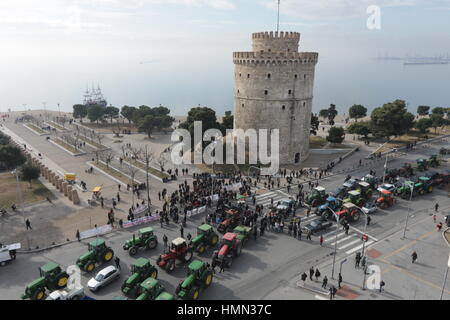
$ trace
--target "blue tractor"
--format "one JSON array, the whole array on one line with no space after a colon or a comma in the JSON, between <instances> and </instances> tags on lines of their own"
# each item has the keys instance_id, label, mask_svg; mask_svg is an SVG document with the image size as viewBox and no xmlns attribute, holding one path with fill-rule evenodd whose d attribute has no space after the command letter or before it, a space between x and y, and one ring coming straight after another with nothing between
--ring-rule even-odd
<instances>
[{"instance_id":1,"label":"blue tractor","mask_svg":"<svg viewBox=\"0 0 450 320\"><path fill-rule=\"evenodd\" d=\"M324 219L329 219L333 217L333 213L331 210L335 211L335 212L339 211L342 205L342 201L334 197L329 197L327 198L325 203L317 208L316 212L315 210L316 215L320 216Z\"/></svg>"}]
</instances>

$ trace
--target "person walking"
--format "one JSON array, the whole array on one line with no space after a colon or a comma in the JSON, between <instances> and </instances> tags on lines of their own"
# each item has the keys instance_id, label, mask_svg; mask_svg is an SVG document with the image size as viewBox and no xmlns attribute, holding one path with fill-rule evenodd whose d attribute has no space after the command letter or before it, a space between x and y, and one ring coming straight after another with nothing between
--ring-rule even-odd
<instances>
[{"instance_id":1,"label":"person walking","mask_svg":"<svg viewBox=\"0 0 450 320\"><path fill-rule=\"evenodd\" d=\"M367 216L367 226L369 226L371 221L371 217L369 216Z\"/></svg>"},{"instance_id":2,"label":"person walking","mask_svg":"<svg viewBox=\"0 0 450 320\"><path fill-rule=\"evenodd\" d=\"M309 231L307 233L307 240L312 240L311 237L312 233L313 232Z\"/></svg>"},{"instance_id":3,"label":"person walking","mask_svg":"<svg viewBox=\"0 0 450 320\"><path fill-rule=\"evenodd\" d=\"M180 234L181 238L184 238L184 229L182 225L180 225Z\"/></svg>"},{"instance_id":4,"label":"person walking","mask_svg":"<svg viewBox=\"0 0 450 320\"><path fill-rule=\"evenodd\" d=\"M121 189L121 184L118 184L118 190L120 193Z\"/></svg>"},{"instance_id":5,"label":"person walking","mask_svg":"<svg viewBox=\"0 0 450 320\"><path fill-rule=\"evenodd\" d=\"M359 252L357 252L355 258L355 268L359 268L361 259L361 253Z\"/></svg>"},{"instance_id":6,"label":"person walking","mask_svg":"<svg viewBox=\"0 0 450 320\"><path fill-rule=\"evenodd\" d=\"M31 223L28 218L25 222L26 226L26 230L30 230L28 229L32 230Z\"/></svg>"},{"instance_id":7,"label":"person walking","mask_svg":"<svg viewBox=\"0 0 450 320\"><path fill-rule=\"evenodd\" d=\"M337 292L337 290L335 286L332 286L330 289L331 299L334 299Z\"/></svg>"},{"instance_id":8,"label":"person walking","mask_svg":"<svg viewBox=\"0 0 450 320\"><path fill-rule=\"evenodd\" d=\"M298 239L301 240L302 240L302 231L300 227L298 230Z\"/></svg>"},{"instance_id":9,"label":"person walking","mask_svg":"<svg viewBox=\"0 0 450 320\"><path fill-rule=\"evenodd\" d=\"M382 279L382 281L380 281L379 291L381 294L382 290L384 290L385 283Z\"/></svg>"},{"instance_id":10,"label":"person walking","mask_svg":"<svg viewBox=\"0 0 450 320\"><path fill-rule=\"evenodd\" d=\"M316 280L317 282L319 278L320 278L321 274L318 268L316 268L315 275L314 273Z\"/></svg>"},{"instance_id":11,"label":"person walking","mask_svg":"<svg viewBox=\"0 0 450 320\"><path fill-rule=\"evenodd\" d=\"M225 261L223 258L220 264L220 268L219 273L221 273L225 271Z\"/></svg>"},{"instance_id":12,"label":"person walking","mask_svg":"<svg viewBox=\"0 0 450 320\"><path fill-rule=\"evenodd\" d=\"M327 276L324 276L322 284L322 288L326 289L327 287L328 281Z\"/></svg>"},{"instance_id":13,"label":"person walking","mask_svg":"<svg viewBox=\"0 0 450 320\"><path fill-rule=\"evenodd\" d=\"M435 205L435 212L437 213L439 208L439 204L437 202Z\"/></svg>"},{"instance_id":14,"label":"person walking","mask_svg":"<svg viewBox=\"0 0 450 320\"><path fill-rule=\"evenodd\" d=\"M168 249L167 248L168 243L168 239L166 235L167 234L164 234L163 239L164 246L164 250Z\"/></svg>"},{"instance_id":15,"label":"person walking","mask_svg":"<svg viewBox=\"0 0 450 320\"><path fill-rule=\"evenodd\" d=\"M304 271L301 276L301 280L303 281L303 285L305 285L305 282L308 276L307 275Z\"/></svg>"},{"instance_id":16,"label":"person walking","mask_svg":"<svg viewBox=\"0 0 450 320\"><path fill-rule=\"evenodd\" d=\"M80 234L79 229L77 229L76 236L77 240L80 241Z\"/></svg>"},{"instance_id":17,"label":"person walking","mask_svg":"<svg viewBox=\"0 0 450 320\"><path fill-rule=\"evenodd\" d=\"M116 198L117 198L117 202L120 203L120 195L118 191Z\"/></svg>"},{"instance_id":18,"label":"person walking","mask_svg":"<svg viewBox=\"0 0 450 320\"><path fill-rule=\"evenodd\" d=\"M313 278L315 271L314 273L314 269L312 266L309 271L309 275L311 282L313 279Z\"/></svg>"},{"instance_id":19,"label":"person walking","mask_svg":"<svg viewBox=\"0 0 450 320\"><path fill-rule=\"evenodd\" d=\"M322 246L324 241L324 239L322 235L321 235L319 240L320 242L320 246Z\"/></svg>"},{"instance_id":20,"label":"person walking","mask_svg":"<svg viewBox=\"0 0 450 320\"><path fill-rule=\"evenodd\" d=\"M115 264L116 268L120 270L121 268L120 264L120 260L119 257L116 256L114 262L115 260Z\"/></svg>"},{"instance_id":21,"label":"person walking","mask_svg":"<svg viewBox=\"0 0 450 320\"><path fill-rule=\"evenodd\" d=\"M343 280L341 273L339 273L338 278L338 288L340 289L341 288L341 284Z\"/></svg>"},{"instance_id":22,"label":"person walking","mask_svg":"<svg viewBox=\"0 0 450 320\"><path fill-rule=\"evenodd\" d=\"M414 251L411 256L412 258L412 263L415 263L418 257L417 253L418 252Z\"/></svg>"}]
</instances>

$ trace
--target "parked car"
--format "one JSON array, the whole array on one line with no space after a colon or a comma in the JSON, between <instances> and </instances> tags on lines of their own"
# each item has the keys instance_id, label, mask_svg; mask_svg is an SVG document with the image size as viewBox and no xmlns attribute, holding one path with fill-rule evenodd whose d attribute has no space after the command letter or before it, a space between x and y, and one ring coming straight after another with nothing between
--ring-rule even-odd
<instances>
[{"instance_id":1,"label":"parked car","mask_svg":"<svg viewBox=\"0 0 450 320\"><path fill-rule=\"evenodd\" d=\"M310 231L312 235L313 234L326 229L332 226L332 222L326 221L320 218L315 220L314 220L310 223L302 228L302 230L306 233Z\"/></svg>"},{"instance_id":2,"label":"parked car","mask_svg":"<svg viewBox=\"0 0 450 320\"><path fill-rule=\"evenodd\" d=\"M101 288L104 287L115 280L117 280L120 276L120 270L114 266L108 266L97 273L94 277L89 280L87 284L88 288L92 291L96 291Z\"/></svg>"},{"instance_id":3,"label":"parked car","mask_svg":"<svg viewBox=\"0 0 450 320\"><path fill-rule=\"evenodd\" d=\"M48 296L46 300L81 300L85 298L84 290L81 286L81 288L72 289L66 288L59 290L54 291Z\"/></svg>"},{"instance_id":4,"label":"parked car","mask_svg":"<svg viewBox=\"0 0 450 320\"><path fill-rule=\"evenodd\" d=\"M372 214L376 212L378 208L376 204L377 203L371 202L370 203L366 203L361 209L367 214Z\"/></svg>"}]
</instances>

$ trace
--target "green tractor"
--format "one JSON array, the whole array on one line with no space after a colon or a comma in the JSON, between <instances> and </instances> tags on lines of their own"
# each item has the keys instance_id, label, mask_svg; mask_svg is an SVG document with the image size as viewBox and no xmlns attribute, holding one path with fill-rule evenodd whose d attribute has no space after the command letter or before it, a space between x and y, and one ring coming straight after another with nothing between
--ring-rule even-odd
<instances>
[{"instance_id":1,"label":"green tractor","mask_svg":"<svg viewBox=\"0 0 450 320\"><path fill-rule=\"evenodd\" d=\"M253 228L241 225L234 228L233 233L237 234L236 235L236 238L241 241L242 245L244 246L245 244L250 238L252 234L252 232Z\"/></svg>"},{"instance_id":2,"label":"green tractor","mask_svg":"<svg viewBox=\"0 0 450 320\"><path fill-rule=\"evenodd\" d=\"M174 296L166 291L163 285L157 280L151 277L140 284L139 287L138 296L136 300L175 300Z\"/></svg>"},{"instance_id":3,"label":"green tractor","mask_svg":"<svg viewBox=\"0 0 450 320\"><path fill-rule=\"evenodd\" d=\"M207 224L201 224L197 229L197 236L193 238L190 244L191 245L193 250L197 251L200 254L204 253L208 246L214 246L218 243L219 239L218 234L214 231L213 227Z\"/></svg>"},{"instance_id":4,"label":"green tractor","mask_svg":"<svg viewBox=\"0 0 450 320\"><path fill-rule=\"evenodd\" d=\"M412 181L405 181L396 191L396 195L400 196L403 199L409 199L411 196L414 197L417 195L417 190L415 187L415 183ZM412 196L411 194L412 191Z\"/></svg>"},{"instance_id":5,"label":"green tractor","mask_svg":"<svg viewBox=\"0 0 450 320\"><path fill-rule=\"evenodd\" d=\"M426 193L430 193L433 191L432 180L428 177L426 177L422 176L421 178L420 176L414 187L420 195L424 195Z\"/></svg>"},{"instance_id":6,"label":"green tractor","mask_svg":"<svg viewBox=\"0 0 450 320\"><path fill-rule=\"evenodd\" d=\"M343 203L354 203L352 204L359 206L357 207L362 207L366 203L366 199L362 196L360 191L354 190L350 191L349 191L347 195L347 198L343 200Z\"/></svg>"},{"instance_id":7,"label":"green tractor","mask_svg":"<svg viewBox=\"0 0 450 320\"><path fill-rule=\"evenodd\" d=\"M429 163L428 162L426 159L418 159L417 162L417 170L420 171L424 171L428 170Z\"/></svg>"},{"instance_id":8,"label":"green tractor","mask_svg":"<svg viewBox=\"0 0 450 320\"><path fill-rule=\"evenodd\" d=\"M198 260L194 260L188 267L187 276L176 288L176 293L179 298L184 299L196 300L199 298L200 290L208 288L211 284L213 279L213 271L208 267L206 263Z\"/></svg>"},{"instance_id":9,"label":"green tractor","mask_svg":"<svg viewBox=\"0 0 450 320\"><path fill-rule=\"evenodd\" d=\"M130 256L134 256L137 252L139 248L145 248L149 250L156 248L158 241L156 235L154 235L152 227L148 227L139 230L137 239L133 233L133 238L128 240L123 246L123 250L128 250Z\"/></svg>"},{"instance_id":10,"label":"green tractor","mask_svg":"<svg viewBox=\"0 0 450 320\"><path fill-rule=\"evenodd\" d=\"M157 280L158 275L158 271L155 266L152 265L148 259L140 258L134 261L131 265L131 275L126 279L122 285L121 290L124 294L135 297L138 295L139 285L142 282L146 279L150 277Z\"/></svg>"},{"instance_id":11,"label":"green tractor","mask_svg":"<svg viewBox=\"0 0 450 320\"><path fill-rule=\"evenodd\" d=\"M45 297L46 288L51 292L62 289L66 287L68 282L69 276L58 264L51 262L39 268L40 277L29 284L26 288L25 293L20 297L23 299L39 300L43 300Z\"/></svg>"},{"instance_id":12,"label":"green tractor","mask_svg":"<svg viewBox=\"0 0 450 320\"><path fill-rule=\"evenodd\" d=\"M315 188L314 188L311 194L311 195L308 196L306 200L306 203L312 207L316 207L326 202L326 200L328 196L326 193L326 192L325 188L319 186Z\"/></svg>"},{"instance_id":13,"label":"green tractor","mask_svg":"<svg viewBox=\"0 0 450 320\"><path fill-rule=\"evenodd\" d=\"M103 239L97 239L90 242L88 246L88 252L79 257L77 261L76 260L76 265L82 270L86 272L92 272L95 268L96 263L99 264L103 264L108 262L112 260L114 256L114 251L109 247L108 247Z\"/></svg>"},{"instance_id":14,"label":"green tractor","mask_svg":"<svg viewBox=\"0 0 450 320\"><path fill-rule=\"evenodd\" d=\"M429 158L428 162L430 167L434 167L435 168L439 166L440 166L440 162L437 155L433 155Z\"/></svg>"},{"instance_id":15,"label":"green tractor","mask_svg":"<svg viewBox=\"0 0 450 320\"><path fill-rule=\"evenodd\" d=\"M358 181L358 186L357 191L359 191L360 192L362 197L367 201L371 199L372 197L373 192L369 183L364 181L360 181L359 183Z\"/></svg>"}]
</instances>

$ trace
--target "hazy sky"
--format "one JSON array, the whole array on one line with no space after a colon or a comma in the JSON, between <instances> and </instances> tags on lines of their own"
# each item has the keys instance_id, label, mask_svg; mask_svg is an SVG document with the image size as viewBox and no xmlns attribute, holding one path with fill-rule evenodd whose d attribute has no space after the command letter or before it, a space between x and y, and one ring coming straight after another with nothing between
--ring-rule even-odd
<instances>
[{"instance_id":1,"label":"hazy sky","mask_svg":"<svg viewBox=\"0 0 450 320\"><path fill-rule=\"evenodd\" d=\"M276 28L276 0L0 0L0 111L23 109L23 104L33 108L42 108L42 101L50 108L55 108L58 102L65 111L70 111L73 104L81 102L86 85L100 84L109 103L116 106L145 104L150 106L162 104L172 108L174 114L182 114L191 107L199 104L213 107L220 113L233 108L233 73L232 52L249 50L251 46L251 32L270 31ZM388 64L380 68L366 67L374 63L370 59L380 54L401 55L436 55L450 53L450 0L282 0L281 30L302 32L300 51L318 51L320 55L317 71L314 109L318 109L330 103L343 104L362 103L372 107L395 96L395 83L384 91L379 88L387 83L383 77L391 79L395 76L403 97L413 103L450 104L448 89L450 81L450 65L422 72L415 70L416 82L409 87L401 79L411 80L409 70L397 69L394 76ZM365 11L369 5L379 5L381 9L381 30L370 30L365 26L368 15ZM429 87L421 94L417 89L422 84Z\"/></svg>"}]
</instances>

